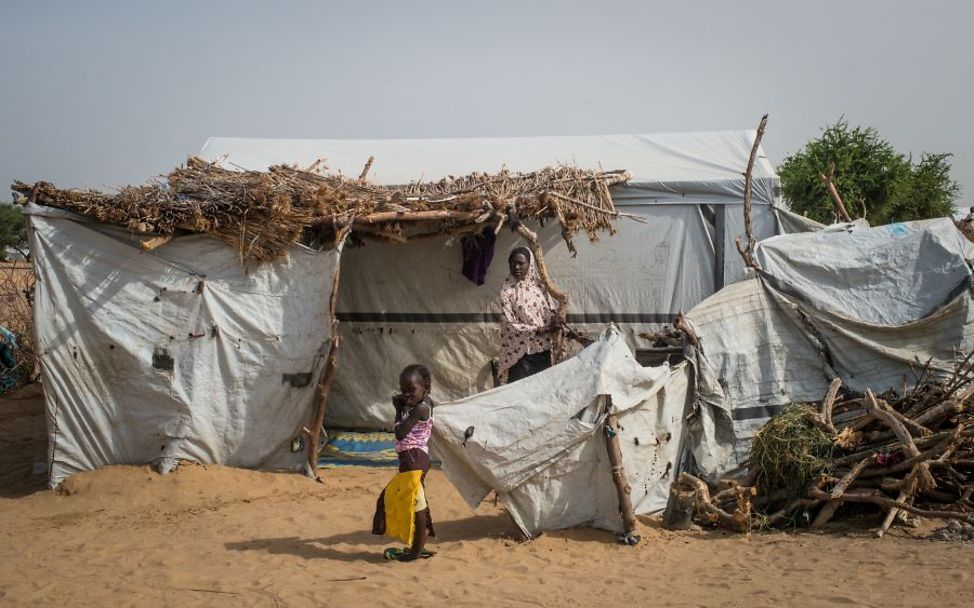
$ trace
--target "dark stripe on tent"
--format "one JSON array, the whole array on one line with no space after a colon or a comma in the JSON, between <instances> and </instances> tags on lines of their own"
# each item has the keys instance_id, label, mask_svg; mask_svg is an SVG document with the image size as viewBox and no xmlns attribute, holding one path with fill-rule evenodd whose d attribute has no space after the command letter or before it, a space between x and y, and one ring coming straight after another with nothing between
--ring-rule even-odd
<instances>
[{"instance_id":1,"label":"dark stripe on tent","mask_svg":"<svg viewBox=\"0 0 974 608\"><path fill-rule=\"evenodd\" d=\"M670 313L575 313L567 315L567 322L572 323L606 323L610 322L625 323L673 323L676 319L678 315Z\"/></svg>"},{"instance_id":2,"label":"dark stripe on tent","mask_svg":"<svg viewBox=\"0 0 974 608\"><path fill-rule=\"evenodd\" d=\"M340 312L336 314L340 322L378 323L499 323L502 319L500 313L390 313L368 312ZM567 315L567 322L580 324L591 323L672 323L676 318L676 314L666 313L575 313Z\"/></svg>"},{"instance_id":3,"label":"dark stripe on tent","mask_svg":"<svg viewBox=\"0 0 974 608\"><path fill-rule=\"evenodd\" d=\"M781 412L783 405L777 405L775 406L760 406L741 408L735 408L732 412L732 416L734 420L739 421L771 418Z\"/></svg>"}]
</instances>

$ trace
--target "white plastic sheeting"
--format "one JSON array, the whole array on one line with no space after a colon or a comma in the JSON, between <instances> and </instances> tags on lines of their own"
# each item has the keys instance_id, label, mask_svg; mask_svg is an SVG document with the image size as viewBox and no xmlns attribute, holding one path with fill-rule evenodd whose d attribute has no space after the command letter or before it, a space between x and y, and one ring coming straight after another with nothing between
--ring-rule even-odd
<instances>
[{"instance_id":1,"label":"white plastic sheeting","mask_svg":"<svg viewBox=\"0 0 974 608\"><path fill-rule=\"evenodd\" d=\"M287 259L248 270L240 266L235 250L218 241L201 236L179 237L152 252L142 252L125 232L90 223L66 212L30 205L31 249L36 274L35 319L48 421L50 484L57 485L66 475L110 464L160 463L165 469L179 459L257 468L294 469L306 462L306 451L291 452L291 444L308 420L323 355L330 337L327 304L338 251L318 253L303 247L294 247Z\"/></svg>"},{"instance_id":2,"label":"white plastic sheeting","mask_svg":"<svg viewBox=\"0 0 974 608\"><path fill-rule=\"evenodd\" d=\"M728 283L739 280L745 273L733 241L743 234L743 175L754 136L754 131L556 137L382 140L309 140L210 138L200 155L233 167L260 170L281 162L306 166L323 157L329 170L357 176L370 156L376 158L369 175L379 183L392 184L507 168L514 171L531 171L560 162L572 162L584 168L627 169L633 175L628 185L612 188L617 205L646 219L644 225L624 218L616 222L618 233L591 244L583 233L574 238L579 255L572 259L554 223L540 230L548 266L557 284L570 293L569 323L596 335L609 320L618 324L632 347L639 344L638 333L657 329ZM507 254L519 241L507 229L500 234L485 285L478 287L462 276L460 245L446 237L401 245L370 242L363 248L349 248L344 252L339 308L343 346L326 422L327 426L382 429L390 424L389 403L399 371L409 363L422 362L432 367L436 392L444 399L456 399L491 387L490 361L499 351L497 295L507 271ZM771 203L777 199L778 180L771 164L760 151L754 170L753 222L758 239L777 234L778 226Z\"/></svg>"},{"instance_id":3,"label":"white plastic sheeting","mask_svg":"<svg viewBox=\"0 0 974 608\"><path fill-rule=\"evenodd\" d=\"M971 246L948 218L875 227L851 226L811 233L778 236L759 243L755 257L762 268L759 277L729 286L692 309L686 317L697 334L712 375L711 382L720 385L735 422L737 464L742 461L755 430L788 403L821 400L832 378L840 377L848 388L859 393L870 387L877 393L890 388L899 391L913 380L910 363L922 365L929 357L934 373L949 374L957 355L974 349L974 311L971 304Z\"/></svg>"},{"instance_id":4,"label":"white plastic sheeting","mask_svg":"<svg viewBox=\"0 0 974 608\"><path fill-rule=\"evenodd\" d=\"M741 174L746 166L755 135L753 130L732 131L576 136L382 140L209 138L199 155L211 160L225 160L230 166L259 170L278 164L308 165L323 158L329 170L357 176L371 155L375 159L369 175L379 183L396 185L506 168L512 171L530 172L557 163L572 163L584 168L627 169L632 175L629 185L615 190L614 197L623 203L634 197L636 203L664 201L685 203L743 201L743 183ZM760 150L753 169L753 203L770 205L777 200L778 180L772 164Z\"/></svg>"},{"instance_id":5,"label":"white plastic sheeting","mask_svg":"<svg viewBox=\"0 0 974 608\"><path fill-rule=\"evenodd\" d=\"M610 395L622 429L620 444L627 476L632 486L631 498L636 513L653 513L665 507L669 486L679 467L682 448L686 442L684 419L691 413L688 397L688 366L646 368L639 365L619 332L610 326L601 339L574 358L521 381L434 408L433 453L442 460L443 471L473 509L493 490L524 534L531 538L540 531L586 525L617 532L623 531L617 495L606 450L604 432L605 412L600 410L599 395Z\"/></svg>"}]
</instances>

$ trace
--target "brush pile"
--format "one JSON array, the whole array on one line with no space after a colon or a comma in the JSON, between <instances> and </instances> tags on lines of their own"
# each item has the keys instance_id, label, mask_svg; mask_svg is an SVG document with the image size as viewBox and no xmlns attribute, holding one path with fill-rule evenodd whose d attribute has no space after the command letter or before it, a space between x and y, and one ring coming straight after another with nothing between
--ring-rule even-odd
<instances>
[{"instance_id":1,"label":"brush pile","mask_svg":"<svg viewBox=\"0 0 974 608\"><path fill-rule=\"evenodd\" d=\"M876 535L883 536L896 520L914 516L958 521L960 525L974 525L974 365L974 351L956 365L948 379L934 378L929 363L916 375L914 388L877 395L867 389L863 395L848 394L840 399L841 379L834 380L820 405L795 404L765 424L755 437L749 461L749 475L739 484L725 481L715 496L700 491L701 481L683 473L671 493L671 502L693 503L696 519L741 531L809 520L813 529L825 525L843 504L871 505L886 513Z\"/></svg>"},{"instance_id":2,"label":"brush pile","mask_svg":"<svg viewBox=\"0 0 974 608\"><path fill-rule=\"evenodd\" d=\"M36 355L33 342L33 313L34 275L29 261L23 260L0 261L0 325L14 334L16 343L13 355L15 363L13 368L6 368L0 363L0 394L30 381L38 370L36 366Z\"/></svg>"},{"instance_id":3,"label":"brush pile","mask_svg":"<svg viewBox=\"0 0 974 608\"><path fill-rule=\"evenodd\" d=\"M572 237L583 231L594 241L602 230L612 232L612 221L621 215L615 208L608 187L630 179L625 171L594 172L570 166L551 167L525 174L504 171L394 187L374 185L366 180L372 158L358 178L325 173L322 161L304 170L280 164L265 171L236 171L193 157L159 182L122 188L115 193L57 188L46 181L33 184L15 182L11 188L29 202L63 209L138 233L170 236L181 230L212 235L237 249L242 261L268 262L282 256L294 243L314 241L325 232L335 234L345 228L364 236L399 242L419 236L478 232L489 226L497 231L507 222L555 218L560 222L563 236L572 251Z\"/></svg>"}]
</instances>

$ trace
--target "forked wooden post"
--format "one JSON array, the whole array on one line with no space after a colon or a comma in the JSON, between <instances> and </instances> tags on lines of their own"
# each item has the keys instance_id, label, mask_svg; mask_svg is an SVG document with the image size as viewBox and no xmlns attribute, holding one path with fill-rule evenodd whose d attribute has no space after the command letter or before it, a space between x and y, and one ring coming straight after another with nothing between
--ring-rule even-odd
<instances>
[{"instance_id":1,"label":"forked wooden post","mask_svg":"<svg viewBox=\"0 0 974 608\"><path fill-rule=\"evenodd\" d=\"M629 545L634 545L638 543L640 538L636 532L636 520L630 496L632 488L628 481L623 462L619 435L621 431L617 416L614 412L612 404L611 395L599 395L600 409L607 415L605 424L606 446L613 479L618 495L619 510L623 520L624 533L620 537L620 541Z\"/></svg>"},{"instance_id":2,"label":"forked wooden post","mask_svg":"<svg viewBox=\"0 0 974 608\"><path fill-rule=\"evenodd\" d=\"M323 373L317 387L314 418L310 429L304 427L303 431L307 437L309 450L307 466L307 472L309 476L319 481L317 465L318 454L321 448L320 439L328 399L337 368L337 357L341 339L338 332L337 303L340 275L340 253L349 230L346 226L336 236L336 247L338 251L339 258L336 262L332 277L332 284L329 302L330 322L330 341L328 355Z\"/></svg>"}]
</instances>

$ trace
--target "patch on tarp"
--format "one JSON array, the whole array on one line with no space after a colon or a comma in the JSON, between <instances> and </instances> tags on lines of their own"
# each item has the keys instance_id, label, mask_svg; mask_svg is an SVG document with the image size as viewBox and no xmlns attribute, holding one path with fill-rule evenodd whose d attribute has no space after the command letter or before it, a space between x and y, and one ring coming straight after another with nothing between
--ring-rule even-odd
<instances>
[{"instance_id":1,"label":"patch on tarp","mask_svg":"<svg viewBox=\"0 0 974 608\"><path fill-rule=\"evenodd\" d=\"M174 360L170 355L167 349L161 348L154 351L152 359L152 365L154 368L166 371L174 371Z\"/></svg>"}]
</instances>

